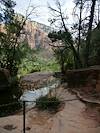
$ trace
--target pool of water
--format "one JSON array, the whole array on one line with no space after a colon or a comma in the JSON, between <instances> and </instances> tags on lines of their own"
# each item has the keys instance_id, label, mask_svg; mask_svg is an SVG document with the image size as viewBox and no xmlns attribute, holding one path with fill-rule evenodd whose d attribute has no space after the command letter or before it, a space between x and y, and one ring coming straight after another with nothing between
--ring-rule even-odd
<instances>
[{"instance_id":1,"label":"pool of water","mask_svg":"<svg viewBox=\"0 0 100 133\"><path fill-rule=\"evenodd\" d=\"M25 91L21 97L20 98L21 101L27 101L26 104L29 108L30 106L30 108L35 106L36 102L35 101L39 98L43 96L46 96L50 91L51 90L56 88L60 85L60 81L56 81L50 85L48 85L44 87L33 91L28 91L30 90Z\"/></svg>"},{"instance_id":2,"label":"pool of water","mask_svg":"<svg viewBox=\"0 0 100 133\"><path fill-rule=\"evenodd\" d=\"M12 96L12 92L11 90L3 91L0 93L0 116L6 116L15 112L22 108L22 101L27 101L26 104L27 107L30 108L34 107L36 103L35 101L39 98L43 96L46 96L50 91L51 90L58 87L60 85L60 81L56 80L57 81L54 81L51 83L44 85L46 86L39 89L32 91L28 91L30 90L25 91L20 98L21 99L15 99L13 94ZM10 105L9 104L9 103L15 103ZM3 107L1 106L4 105Z\"/></svg>"}]
</instances>

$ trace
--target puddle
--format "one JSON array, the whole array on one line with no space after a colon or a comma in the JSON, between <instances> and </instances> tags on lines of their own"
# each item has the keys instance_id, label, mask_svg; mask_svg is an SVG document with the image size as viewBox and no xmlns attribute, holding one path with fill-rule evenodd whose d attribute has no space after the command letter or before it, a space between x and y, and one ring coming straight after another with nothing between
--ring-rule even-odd
<instances>
[{"instance_id":1,"label":"puddle","mask_svg":"<svg viewBox=\"0 0 100 133\"><path fill-rule=\"evenodd\" d=\"M50 85L46 85L48 86L32 91L28 91L30 90L25 91L21 97L20 98L21 101L28 101L26 103L27 107L31 108L35 106L36 104L36 102L35 101L39 98L43 96L45 96L51 91L49 90L55 89L60 85L60 81L56 81Z\"/></svg>"}]
</instances>

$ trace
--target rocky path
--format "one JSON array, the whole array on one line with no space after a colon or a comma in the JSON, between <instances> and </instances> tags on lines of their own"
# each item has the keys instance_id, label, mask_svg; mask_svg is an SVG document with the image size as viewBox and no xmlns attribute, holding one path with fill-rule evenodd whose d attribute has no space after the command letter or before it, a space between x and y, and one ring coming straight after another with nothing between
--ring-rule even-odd
<instances>
[{"instance_id":1,"label":"rocky path","mask_svg":"<svg viewBox=\"0 0 100 133\"><path fill-rule=\"evenodd\" d=\"M59 97L61 100L65 100L65 104L58 110L60 111L55 114L51 114L48 112L44 111L40 111L34 108L26 113L26 133L90 133L88 132L95 133L100 133L100 119L98 119L100 115L100 113L97 113L95 109L97 108L95 108L93 109L89 107L76 98L76 96L70 93L66 90L61 89L61 94L59 90ZM0 118L0 133L22 133L23 131L23 118L21 113L19 114L18 114L11 116ZM67 100L70 99L75 99L77 100L67 101ZM8 132L5 132L6 131Z\"/></svg>"}]
</instances>

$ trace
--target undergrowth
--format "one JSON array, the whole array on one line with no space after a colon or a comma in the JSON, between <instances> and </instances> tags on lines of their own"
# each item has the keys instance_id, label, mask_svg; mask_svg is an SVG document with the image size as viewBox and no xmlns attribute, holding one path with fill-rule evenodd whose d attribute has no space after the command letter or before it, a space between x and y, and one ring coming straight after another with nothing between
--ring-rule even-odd
<instances>
[{"instance_id":1,"label":"undergrowth","mask_svg":"<svg viewBox=\"0 0 100 133\"><path fill-rule=\"evenodd\" d=\"M56 97L55 96L53 97L43 96L45 97L40 97L40 98L36 100L36 106L38 109L52 111L57 111L60 105L61 101Z\"/></svg>"}]
</instances>

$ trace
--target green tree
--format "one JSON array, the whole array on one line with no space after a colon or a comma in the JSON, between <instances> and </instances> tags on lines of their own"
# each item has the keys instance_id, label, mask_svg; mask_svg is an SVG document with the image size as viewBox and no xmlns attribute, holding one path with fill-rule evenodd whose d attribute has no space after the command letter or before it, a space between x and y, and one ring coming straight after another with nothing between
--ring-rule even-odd
<instances>
[{"instance_id":1,"label":"green tree","mask_svg":"<svg viewBox=\"0 0 100 133\"><path fill-rule=\"evenodd\" d=\"M14 1L10 0L2 0L0 1L2 5L1 6L0 13L1 19L0 17L1 24L0 26L3 27L3 31L0 31L0 67L8 69L10 72L10 73L12 76L17 75L18 69L18 67L21 61L21 57L19 53L20 49L19 51L20 41L20 37L22 33L24 26L26 22L26 21L31 14L35 8L34 6L28 14L28 12L29 6L28 9L26 11L26 15L25 17L21 15L15 13L14 10L15 5L16 5Z\"/></svg>"},{"instance_id":2,"label":"green tree","mask_svg":"<svg viewBox=\"0 0 100 133\"><path fill-rule=\"evenodd\" d=\"M83 41L84 38L85 42L86 43L82 43L82 41L81 42L80 44L83 45L83 44L86 46L81 46L82 49L82 47L84 48L83 52L84 50L84 61L83 63L85 67L88 67L89 65L89 60L91 52L91 50L92 44L91 46L92 32L93 28L96 27L96 26L99 22L99 7L100 1L98 0L75 0L76 8L79 7L80 7L80 12L76 15L80 14L81 16L81 33L82 37L81 38ZM87 14L86 17L84 14L86 13ZM83 11L83 15L79 13L82 13ZM80 31L80 27L78 30ZM98 18L97 20L95 19ZM80 21L79 24L80 26ZM79 37L80 39L80 34ZM85 18L83 17L85 16Z\"/></svg>"},{"instance_id":3,"label":"green tree","mask_svg":"<svg viewBox=\"0 0 100 133\"><path fill-rule=\"evenodd\" d=\"M91 42L90 53L89 60L89 64L94 65L100 65L100 24L99 22L96 28L92 30L91 37Z\"/></svg>"},{"instance_id":4,"label":"green tree","mask_svg":"<svg viewBox=\"0 0 100 133\"><path fill-rule=\"evenodd\" d=\"M57 24L61 23L60 24L61 27L59 28L63 29L61 30L65 32L64 33L63 35L65 36L65 33L67 37L68 31L66 24L67 21L66 12L63 12L62 7L62 6L59 0L57 0L56 3L56 8L53 8L53 7L49 5L49 9L50 9L52 13L52 18L48 21L52 22L50 23L53 24L57 22L59 22ZM68 48L69 46L69 50L71 50L75 59L75 63L76 63L78 68L82 67L82 64L80 56L78 52L77 51L76 47L73 42L69 42L68 38L65 37L65 41Z\"/></svg>"},{"instance_id":5,"label":"green tree","mask_svg":"<svg viewBox=\"0 0 100 133\"><path fill-rule=\"evenodd\" d=\"M98 0L92 0L91 8L90 13L90 17L88 25L87 37L86 38L86 43L85 56L85 65L87 66L90 64L88 63L89 59L90 49L91 39L92 25L93 23L95 10L96 2Z\"/></svg>"},{"instance_id":6,"label":"green tree","mask_svg":"<svg viewBox=\"0 0 100 133\"><path fill-rule=\"evenodd\" d=\"M78 30L78 35L77 33L78 38L77 49L78 54L80 54L81 38L82 34L81 36L82 32L82 16L84 5L84 4L83 0L75 0L74 3L75 3L75 7L73 11L74 18L75 17L79 18L78 19L78 22L74 24L72 28L75 30L75 28L77 32ZM78 12L77 14L77 9L76 11L77 7L79 9Z\"/></svg>"},{"instance_id":7,"label":"green tree","mask_svg":"<svg viewBox=\"0 0 100 133\"><path fill-rule=\"evenodd\" d=\"M17 68L18 70L17 66L20 60L19 59L17 54L18 50L18 38L20 37L21 31L23 28L24 23L22 22L21 21L22 20L24 20L24 19L23 15L21 19L21 20L17 17L19 16L14 13L15 2L11 1L13 0L8 0L6 1L4 0L1 2L2 6L1 14L2 16L2 21L1 26L3 27L3 31L0 32L0 67L5 68L6 68L10 71L11 75L16 75L17 73Z\"/></svg>"},{"instance_id":8,"label":"green tree","mask_svg":"<svg viewBox=\"0 0 100 133\"><path fill-rule=\"evenodd\" d=\"M71 58L68 57L74 54L70 52L70 45L66 42L73 43L73 40L71 35L70 32L67 31L67 33L64 31L57 31L59 32L54 31L50 33L49 32L48 36L51 40L53 44L54 45L51 45L54 52L54 54L57 60L60 65L61 71L63 74L65 71L65 70L68 66L73 67L73 59ZM70 53L72 54L70 55Z\"/></svg>"}]
</instances>

